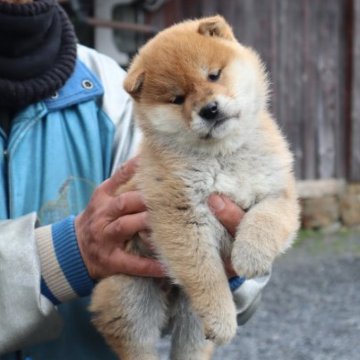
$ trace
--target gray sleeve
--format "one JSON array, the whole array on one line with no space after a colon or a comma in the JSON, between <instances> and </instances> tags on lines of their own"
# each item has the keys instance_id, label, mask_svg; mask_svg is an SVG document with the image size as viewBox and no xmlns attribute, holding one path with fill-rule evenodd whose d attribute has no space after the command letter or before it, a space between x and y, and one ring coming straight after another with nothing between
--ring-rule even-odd
<instances>
[{"instance_id":1,"label":"gray sleeve","mask_svg":"<svg viewBox=\"0 0 360 360\"><path fill-rule=\"evenodd\" d=\"M252 316L258 307L260 302L261 296L261 292L268 282L270 278L271 274L266 274L268 275L247 280L236 290L233 292L233 296L237 311L237 317L238 325L242 325L246 323Z\"/></svg>"},{"instance_id":2,"label":"gray sleeve","mask_svg":"<svg viewBox=\"0 0 360 360\"><path fill-rule=\"evenodd\" d=\"M0 221L0 354L17 350L25 346L57 337L61 329L61 320L50 301L41 295L40 282L41 275L39 259L35 242L35 230L36 214L32 213L15 220Z\"/></svg>"}]
</instances>

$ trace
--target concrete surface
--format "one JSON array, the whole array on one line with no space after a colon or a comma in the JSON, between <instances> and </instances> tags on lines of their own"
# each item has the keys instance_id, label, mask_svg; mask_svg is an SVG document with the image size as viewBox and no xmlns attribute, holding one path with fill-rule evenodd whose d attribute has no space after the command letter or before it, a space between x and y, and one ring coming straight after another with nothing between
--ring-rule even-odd
<instances>
[{"instance_id":1,"label":"concrete surface","mask_svg":"<svg viewBox=\"0 0 360 360\"><path fill-rule=\"evenodd\" d=\"M271 282L263 293L262 304L251 320L244 326L239 328L238 335L230 345L217 349L213 360L360 360L360 232L349 232L343 231L334 235L323 235L308 233L302 233L295 247L275 263ZM167 360L168 340L164 339L161 344L162 359Z\"/></svg>"}]
</instances>

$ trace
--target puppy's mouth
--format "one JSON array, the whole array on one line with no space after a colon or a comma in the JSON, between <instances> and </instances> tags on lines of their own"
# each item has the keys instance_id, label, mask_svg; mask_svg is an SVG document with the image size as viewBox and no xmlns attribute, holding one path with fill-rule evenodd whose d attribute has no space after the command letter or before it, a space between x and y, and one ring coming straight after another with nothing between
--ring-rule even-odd
<instances>
[{"instance_id":1,"label":"puppy's mouth","mask_svg":"<svg viewBox=\"0 0 360 360\"><path fill-rule=\"evenodd\" d=\"M208 132L204 135L199 138L205 140L212 139L214 136L214 130L216 129L226 122L231 119L237 118L241 115L239 114L235 114L237 115L229 116L223 116L216 119L211 125Z\"/></svg>"},{"instance_id":2,"label":"puppy's mouth","mask_svg":"<svg viewBox=\"0 0 360 360\"><path fill-rule=\"evenodd\" d=\"M231 118L233 118L229 116L225 117L226 116L222 117L216 120L212 127L213 130L215 128L218 127Z\"/></svg>"}]
</instances>

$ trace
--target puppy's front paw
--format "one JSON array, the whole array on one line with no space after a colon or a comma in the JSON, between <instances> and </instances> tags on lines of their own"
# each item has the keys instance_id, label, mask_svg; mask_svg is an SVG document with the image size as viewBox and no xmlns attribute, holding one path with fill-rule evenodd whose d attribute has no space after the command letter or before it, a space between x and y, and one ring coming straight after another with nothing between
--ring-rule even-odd
<instances>
[{"instance_id":1,"label":"puppy's front paw","mask_svg":"<svg viewBox=\"0 0 360 360\"><path fill-rule=\"evenodd\" d=\"M254 248L251 244L239 241L235 241L233 246L232 255L232 264L237 274L242 277L251 278L264 275L271 269L273 258L268 254L264 251Z\"/></svg>"},{"instance_id":2,"label":"puppy's front paw","mask_svg":"<svg viewBox=\"0 0 360 360\"><path fill-rule=\"evenodd\" d=\"M236 320L235 311L233 316L229 316L223 317L213 316L209 319L205 319L204 324L205 328L204 330L206 339L213 341L216 345L224 345L230 342L236 334L237 324Z\"/></svg>"}]
</instances>

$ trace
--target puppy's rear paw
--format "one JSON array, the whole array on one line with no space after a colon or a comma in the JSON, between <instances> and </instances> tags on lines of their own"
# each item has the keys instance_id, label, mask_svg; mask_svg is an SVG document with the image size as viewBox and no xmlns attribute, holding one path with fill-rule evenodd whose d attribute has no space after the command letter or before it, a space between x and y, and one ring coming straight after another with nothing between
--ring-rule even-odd
<instances>
[{"instance_id":1,"label":"puppy's rear paw","mask_svg":"<svg viewBox=\"0 0 360 360\"><path fill-rule=\"evenodd\" d=\"M224 318L220 318L212 317L209 321L205 321L205 335L206 339L213 341L216 345L224 345L230 342L236 334L237 324L236 320L236 316Z\"/></svg>"}]
</instances>

